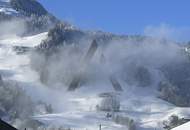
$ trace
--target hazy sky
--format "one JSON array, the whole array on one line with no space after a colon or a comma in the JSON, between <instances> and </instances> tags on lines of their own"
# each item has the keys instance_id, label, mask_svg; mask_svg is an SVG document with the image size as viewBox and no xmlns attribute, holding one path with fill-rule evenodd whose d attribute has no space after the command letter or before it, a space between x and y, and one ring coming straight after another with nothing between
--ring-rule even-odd
<instances>
[{"instance_id":1,"label":"hazy sky","mask_svg":"<svg viewBox=\"0 0 190 130\"><path fill-rule=\"evenodd\" d=\"M147 28L147 26L156 27L160 26L164 24L172 28L178 29L181 31L189 32L188 28L190 27L190 0L39 0L51 13L63 20L65 20L81 28L86 29L94 29L112 32L122 34L140 34L144 32L144 28Z\"/></svg>"}]
</instances>

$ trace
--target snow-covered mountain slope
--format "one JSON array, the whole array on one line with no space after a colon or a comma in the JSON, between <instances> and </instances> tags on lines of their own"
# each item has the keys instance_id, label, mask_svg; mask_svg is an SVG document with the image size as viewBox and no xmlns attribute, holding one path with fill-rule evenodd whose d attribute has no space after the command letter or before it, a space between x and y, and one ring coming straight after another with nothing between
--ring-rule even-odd
<instances>
[{"instance_id":1,"label":"snow-covered mountain slope","mask_svg":"<svg viewBox=\"0 0 190 130\"><path fill-rule=\"evenodd\" d=\"M190 128L190 122L189 122L187 123L186 123L171 130L189 130Z\"/></svg>"},{"instance_id":2,"label":"snow-covered mountain slope","mask_svg":"<svg viewBox=\"0 0 190 130\"><path fill-rule=\"evenodd\" d=\"M99 31L85 31L75 28L67 23L62 23L50 14L35 0L0 0L0 20L5 20L6 15L8 19L11 17L22 19L26 22L27 28L33 35L29 34L25 32L24 35L9 35L9 30L5 36L0 36L0 74L4 81L16 82L33 101L41 101L52 105L53 113L49 114L41 113L30 114L30 118L42 122L47 126L51 126L69 128L80 130L80 129L97 130L100 124L103 130L128 130L130 125L133 124L136 126L136 130L163 130L163 121L168 119L171 115L177 115L181 117L190 117L189 98L189 62L186 57L180 46L172 42L160 39L147 38L146 36L121 36ZM100 95L105 93L114 94L120 103L120 110L115 112L111 111L101 111L99 106L103 103L107 104ZM84 76L80 76L85 79L77 91L71 92L67 92L68 82L81 68L84 72ZM99 47L89 64L84 67L80 65L80 61L86 52L92 40L96 40ZM116 93L108 77L112 74L117 77L124 91ZM17 54L16 50L23 47L35 49L36 45L38 50L33 52L25 50L29 53ZM50 84L46 83L42 84L41 76L45 76ZM178 107L167 102L179 105L187 106L185 107ZM48 33L46 31L56 24ZM163 85L162 80L169 82ZM165 71L167 79L163 76ZM109 102L108 106L114 102ZM161 95L164 100L160 99ZM0 113L1 111L1 103L0 105ZM18 127L18 123L14 124ZM173 81L171 83L167 80Z\"/></svg>"},{"instance_id":3,"label":"snow-covered mountain slope","mask_svg":"<svg viewBox=\"0 0 190 130\"><path fill-rule=\"evenodd\" d=\"M21 17L21 15L25 16L23 15L27 15L29 16L33 14L34 15L39 15L39 16L48 14L48 13L37 1L29 0L1 0L0 3L0 12L4 13L8 15L15 15L19 14Z\"/></svg>"},{"instance_id":4,"label":"snow-covered mountain slope","mask_svg":"<svg viewBox=\"0 0 190 130\"><path fill-rule=\"evenodd\" d=\"M3 13L4 13L8 15L16 15L19 13L14 9L13 9L10 3L10 0L0 0L0 12Z\"/></svg>"},{"instance_id":5,"label":"snow-covered mountain slope","mask_svg":"<svg viewBox=\"0 0 190 130\"><path fill-rule=\"evenodd\" d=\"M5 78L7 77L9 79L15 80L15 77L22 78L20 79L24 78L22 81L25 81L26 79L23 77L22 77L24 73L22 75L22 71L25 70L25 67L30 67L29 65L29 61L28 54L24 55L17 55L13 48L15 46L33 47L37 45L45 38L47 33L43 33L41 34L40 34L28 37L12 37L5 39L1 39L0 42L0 70L1 75Z\"/></svg>"},{"instance_id":6,"label":"snow-covered mountain slope","mask_svg":"<svg viewBox=\"0 0 190 130\"><path fill-rule=\"evenodd\" d=\"M102 125L102 129L109 130L119 130L128 129L127 125L118 124L110 118L106 118L107 112L99 111L96 110L96 106L100 103L101 99L98 95L105 92L112 92L114 91L111 84L108 80L91 84L84 86L80 89L75 92L68 92L64 89L57 89L49 88L41 84L39 77L37 73L31 69L30 64L30 54L18 55L12 50L11 45L19 45L20 42L25 46L33 46L39 44L40 40L44 39L47 33L43 33L35 36L30 37L18 38L16 40L16 44L11 44L14 43L13 39L3 39L2 43L6 43L10 46L0 46L0 72L4 80L12 80L17 81L18 84L23 87L26 92L34 101L41 100L48 103L52 105L54 112L53 114L35 115L31 118L41 121L47 125L52 125L57 127L62 126L67 128L82 129L97 130L100 124ZM141 88L127 85L125 82L121 82L121 85L124 86L124 92L120 93L119 97L121 102L121 108L120 112L113 113L116 115L133 119L138 130L154 130L155 128L158 130L162 130L162 121L167 119L170 116L174 114L180 115L183 117L189 115L190 111L189 108L183 108L177 107L157 98L157 93L154 88ZM34 45L31 41L35 41Z\"/></svg>"},{"instance_id":7,"label":"snow-covered mountain slope","mask_svg":"<svg viewBox=\"0 0 190 130\"><path fill-rule=\"evenodd\" d=\"M41 40L45 40L47 37L47 32L43 32L45 33L42 33L35 35L23 37L17 36L12 36L1 38L0 39L0 43L1 45L16 46L21 46L30 47L34 47L38 45L43 41Z\"/></svg>"},{"instance_id":8,"label":"snow-covered mountain slope","mask_svg":"<svg viewBox=\"0 0 190 130\"><path fill-rule=\"evenodd\" d=\"M96 111L96 105L100 103L100 99L97 95L102 92L95 91L91 89L94 93L88 91L89 96L84 94L87 90L83 89L80 93L81 95L77 94L73 94L69 98L67 102L72 103L69 108L70 109L60 111L60 113L55 113L55 114L35 116L34 118L39 120L43 122L48 125L52 124L56 126L65 126L76 129L83 129L87 128L92 130L97 129L99 124L102 124L103 129L110 130L120 130L129 128L126 121L124 125L120 125L116 123L110 118L106 118L107 112L100 112ZM141 94L146 90L141 90L141 93L136 94L136 91L139 91L139 89L132 91L129 88L128 92L125 91L121 97L121 112L115 112L115 115L118 115L122 117L126 117L134 120L137 130L153 130L155 129L159 130L163 130L163 126L162 122L168 119L168 117L174 114L185 116L189 113L189 108L178 108L159 99L153 95L145 95ZM131 96L124 96L129 95ZM94 87L96 86L91 86Z\"/></svg>"},{"instance_id":9,"label":"snow-covered mountain slope","mask_svg":"<svg viewBox=\"0 0 190 130\"><path fill-rule=\"evenodd\" d=\"M36 34L47 31L50 28L56 24L60 22L60 20L59 20L47 11L46 10L38 1L34 0L10 0L4 1L6 0L1 0L0 3L0 23L9 21L8 22L16 20L16 21L20 20L23 21L26 27L24 34Z\"/></svg>"}]
</instances>

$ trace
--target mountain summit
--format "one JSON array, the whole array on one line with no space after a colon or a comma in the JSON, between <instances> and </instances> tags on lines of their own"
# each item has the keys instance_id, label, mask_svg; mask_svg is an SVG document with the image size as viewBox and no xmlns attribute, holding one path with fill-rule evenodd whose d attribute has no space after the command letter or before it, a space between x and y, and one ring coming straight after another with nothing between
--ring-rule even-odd
<instances>
[{"instance_id":1,"label":"mountain summit","mask_svg":"<svg viewBox=\"0 0 190 130\"><path fill-rule=\"evenodd\" d=\"M13 8L14 9L19 12L21 13L29 16L34 15L40 16L45 15L49 14L48 13L43 7L42 5L35 0L11 0L10 3L10 4Z\"/></svg>"},{"instance_id":2,"label":"mountain summit","mask_svg":"<svg viewBox=\"0 0 190 130\"><path fill-rule=\"evenodd\" d=\"M48 13L43 7L40 3L35 0L0 0L0 12L8 15L15 15L15 14L31 16L32 15L39 15L37 16L47 15Z\"/></svg>"},{"instance_id":3,"label":"mountain summit","mask_svg":"<svg viewBox=\"0 0 190 130\"><path fill-rule=\"evenodd\" d=\"M20 20L24 21L27 26L27 32L25 33L36 33L43 32L48 30L60 21L57 19L44 8L38 1L34 0L0 0L0 22L4 22L12 20Z\"/></svg>"}]
</instances>

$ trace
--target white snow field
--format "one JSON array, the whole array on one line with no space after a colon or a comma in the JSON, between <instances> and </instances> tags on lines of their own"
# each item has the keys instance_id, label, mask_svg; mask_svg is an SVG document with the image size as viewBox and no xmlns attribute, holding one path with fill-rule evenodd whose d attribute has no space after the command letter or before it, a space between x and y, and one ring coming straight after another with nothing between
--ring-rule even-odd
<instances>
[{"instance_id":1,"label":"white snow field","mask_svg":"<svg viewBox=\"0 0 190 130\"><path fill-rule=\"evenodd\" d=\"M45 86L40 83L38 75L31 69L29 63L30 63L29 54L18 55L12 50L11 46L18 45L32 47L37 45L46 37L47 33L43 33L34 36L26 37L18 37L3 39L0 40L0 44L6 45L8 46L0 46L0 73L4 80L14 80L18 82L26 91L28 95L32 97L33 100L41 100L48 103L52 104L53 109L55 110L55 114L41 115L36 115L32 118L41 121L48 125L61 126L68 128L72 128L76 130L98 130L101 123L102 127L102 130L126 130L129 128L126 126L117 124L111 119L106 118L106 112L101 112L96 110L96 105L99 104L101 99L97 95L104 92L114 92L111 83L107 80L104 82L89 85L88 87L84 86L74 92L67 92L64 86L62 90L55 89L51 89ZM124 92L120 93L119 97L121 101L121 112L115 112L114 115L120 115L125 117L129 117L134 120L137 130L162 130L162 121L166 119L173 114L177 114L183 116L189 116L190 110L189 108L182 108L174 106L158 98L157 97L157 93L154 89L154 87L150 88L141 88L133 86L129 86L121 81L122 86L124 86ZM188 123L180 127L173 130L190 130L190 124Z\"/></svg>"},{"instance_id":2,"label":"white snow field","mask_svg":"<svg viewBox=\"0 0 190 130\"><path fill-rule=\"evenodd\" d=\"M33 47L37 45L39 45L42 40L46 39L47 35L47 32L42 33L36 35L23 37L22 37L15 35L8 36L2 37L0 39L0 44L2 45L17 46Z\"/></svg>"},{"instance_id":3,"label":"white snow field","mask_svg":"<svg viewBox=\"0 0 190 130\"><path fill-rule=\"evenodd\" d=\"M190 128L190 122L189 122L187 123L186 123L171 130L189 130Z\"/></svg>"}]
</instances>

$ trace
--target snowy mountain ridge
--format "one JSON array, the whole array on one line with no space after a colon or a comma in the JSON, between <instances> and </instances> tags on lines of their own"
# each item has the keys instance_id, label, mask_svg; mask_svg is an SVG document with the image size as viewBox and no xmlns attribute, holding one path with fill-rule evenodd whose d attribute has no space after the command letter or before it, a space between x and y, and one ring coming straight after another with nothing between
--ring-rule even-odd
<instances>
[{"instance_id":1,"label":"snowy mountain ridge","mask_svg":"<svg viewBox=\"0 0 190 130\"><path fill-rule=\"evenodd\" d=\"M16 20L17 21L19 20L24 22L25 26L28 27L24 30L26 30L25 34L35 34L44 32L51 28L56 24L60 22L60 21L47 11L46 10L38 1L34 0L11 0L7 1L1 0L0 3L0 22L12 21Z\"/></svg>"},{"instance_id":2,"label":"snowy mountain ridge","mask_svg":"<svg viewBox=\"0 0 190 130\"><path fill-rule=\"evenodd\" d=\"M1 0L0 3L0 7L3 13L7 13L5 14L9 13L5 11L11 10L13 12L12 16L14 13L14 12L21 13L19 14L26 15L33 15L31 14L40 15L46 15L48 13L37 1L29 0ZM3 11L4 8L4 12Z\"/></svg>"}]
</instances>

